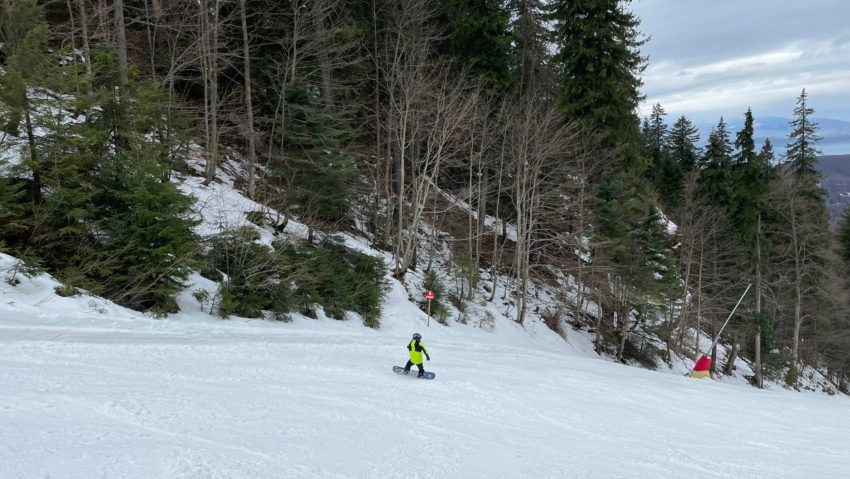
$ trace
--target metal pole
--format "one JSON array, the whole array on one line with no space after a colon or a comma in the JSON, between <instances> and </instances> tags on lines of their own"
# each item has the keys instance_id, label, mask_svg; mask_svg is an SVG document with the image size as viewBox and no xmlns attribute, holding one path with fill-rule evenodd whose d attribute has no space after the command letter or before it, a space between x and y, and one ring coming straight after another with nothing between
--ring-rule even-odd
<instances>
[{"instance_id":1,"label":"metal pole","mask_svg":"<svg viewBox=\"0 0 850 479\"><path fill-rule=\"evenodd\" d=\"M710 347L708 349L706 354L710 354L711 351L718 342L723 330L726 326L751 287L753 285L750 283L741 297L724 323Z\"/></svg>"},{"instance_id":2,"label":"metal pole","mask_svg":"<svg viewBox=\"0 0 850 479\"><path fill-rule=\"evenodd\" d=\"M426 324L426 328L430 326L431 308L431 300L428 300L428 319Z\"/></svg>"}]
</instances>

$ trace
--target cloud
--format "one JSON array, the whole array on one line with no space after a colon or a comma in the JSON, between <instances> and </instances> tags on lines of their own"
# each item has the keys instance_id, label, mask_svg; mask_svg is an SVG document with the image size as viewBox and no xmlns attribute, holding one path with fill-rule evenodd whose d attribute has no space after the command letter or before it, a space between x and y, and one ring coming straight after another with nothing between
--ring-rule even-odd
<instances>
[{"instance_id":1,"label":"cloud","mask_svg":"<svg viewBox=\"0 0 850 479\"><path fill-rule=\"evenodd\" d=\"M850 98L850 71L846 67L850 62L850 52L841 47L837 48L826 42L807 44L798 42L775 50L702 64L692 64L682 60L669 60L649 67L644 74L645 91L648 105L660 102L668 111L695 114L727 111L737 113L745 110L747 106L760 107L770 110L781 104L790 105L803 88L807 88L815 103L828 99ZM763 111L764 114L789 114L788 108L783 111Z\"/></svg>"},{"instance_id":2,"label":"cloud","mask_svg":"<svg viewBox=\"0 0 850 479\"><path fill-rule=\"evenodd\" d=\"M646 100L642 108L643 114L659 101L671 115L686 114L694 118L739 115L750 105L757 114L789 116L796 97L804 87L809 91L811 104L823 115L828 114L844 119L850 119L850 41L845 20L850 9L843 0L811 0L800 2L699 0L677 1L642 0L631 4L642 21L642 31L653 38L641 50L651 58L643 79Z\"/></svg>"}]
</instances>

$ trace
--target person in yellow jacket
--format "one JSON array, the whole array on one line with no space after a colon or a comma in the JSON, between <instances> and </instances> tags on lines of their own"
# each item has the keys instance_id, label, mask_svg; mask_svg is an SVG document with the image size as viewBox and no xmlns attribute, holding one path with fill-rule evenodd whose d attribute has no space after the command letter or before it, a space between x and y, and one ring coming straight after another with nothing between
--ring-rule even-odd
<instances>
[{"instance_id":1,"label":"person in yellow jacket","mask_svg":"<svg viewBox=\"0 0 850 479\"><path fill-rule=\"evenodd\" d=\"M423 365L422 357L423 353L428 361L430 361L430 357L427 349L421 341L421 336L419 333L415 333L407 346L410 358L407 363L404 369L404 373L408 374L412 366L415 365L418 367L418 376L422 377L425 372Z\"/></svg>"}]
</instances>

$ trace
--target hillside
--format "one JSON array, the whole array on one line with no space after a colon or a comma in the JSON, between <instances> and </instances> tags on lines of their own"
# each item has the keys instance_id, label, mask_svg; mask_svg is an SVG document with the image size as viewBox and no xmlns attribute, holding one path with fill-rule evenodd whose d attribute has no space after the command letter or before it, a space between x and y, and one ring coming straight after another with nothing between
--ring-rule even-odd
<instances>
[{"instance_id":1,"label":"hillside","mask_svg":"<svg viewBox=\"0 0 850 479\"><path fill-rule=\"evenodd\" d=\"M813 121L818 123L818 135L823 138L819 144L819 149L826 155L844 155L850 153L850 122L831 118L819 117L814 117ZM791 131L790 118L774 116L759 116L755 111L756 116L755 131L754 137L759 145L769 138L777 152L784 152L788 140L788 135ZM725 119L730 131L737 132L742 128L743 124L740 116L736 115ZM716 126L716 121L702 123L698 125L702 142L706 141L712 128Z\"/></svg>"},{"instance_id":2,"label":"hillside","mask_svg":"<svg viewBox=\"0 0 850 479\"><path fill-rule=\"evenodd\" d=\"M833 222L836 222L841 216L847 205L850 204L850 155L831 155L818 158L818 168L823 176L822 185L828 191L827 207Z\"/></svg>"}]
</instances>

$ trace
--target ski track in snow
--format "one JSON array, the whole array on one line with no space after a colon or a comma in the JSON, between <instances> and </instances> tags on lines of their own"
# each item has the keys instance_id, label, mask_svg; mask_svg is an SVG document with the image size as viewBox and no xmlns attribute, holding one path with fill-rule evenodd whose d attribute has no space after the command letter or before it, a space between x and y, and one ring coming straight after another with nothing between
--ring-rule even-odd
<instances>
[{"instance_id":1,"label":"ski track in snow","mask_svg":"<svg viewBox=\"0 0 850 479\"><path fill-rule=\"evenodd\" d=\"M423 331L434 360L425 365L437 373L437 380L425 381L394 375L390 366L404 363L406 337L397 332L372 331L361 328L327 330L326 321L299 320L290 325L235 321L213 329L214 322L136 320L111 330L108 318L93 324L71 314L66 323L37 314L16 314L5 303L0 314L0 456L0 478L115 478L326 478L660 477L843 477L850 469L848 420L850 403L844 398L752 389L661 374L556 351L543 351L520 344L485 342L472 333L447 335L451 327Z\"/></svg>"}]
</instances>

